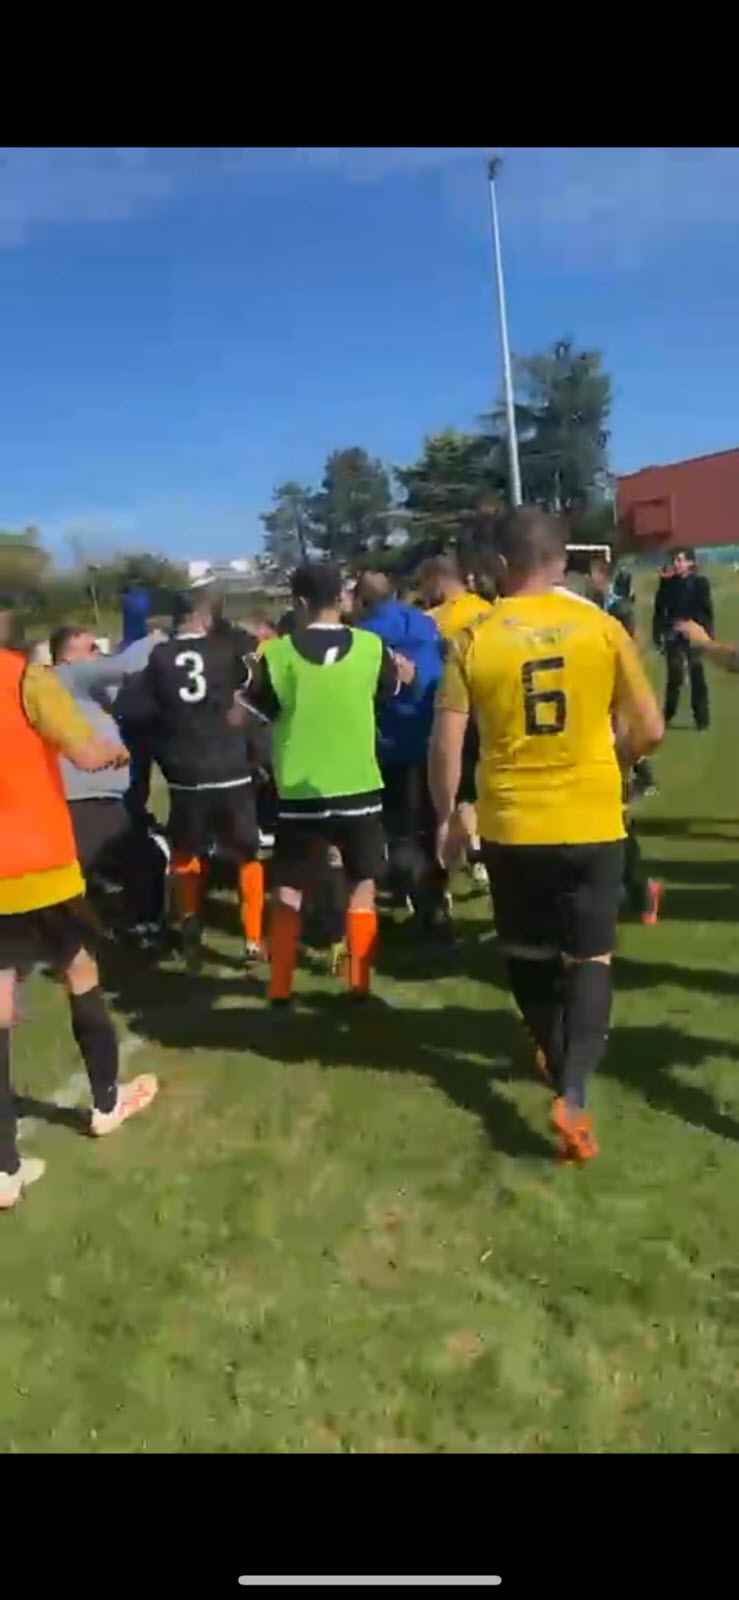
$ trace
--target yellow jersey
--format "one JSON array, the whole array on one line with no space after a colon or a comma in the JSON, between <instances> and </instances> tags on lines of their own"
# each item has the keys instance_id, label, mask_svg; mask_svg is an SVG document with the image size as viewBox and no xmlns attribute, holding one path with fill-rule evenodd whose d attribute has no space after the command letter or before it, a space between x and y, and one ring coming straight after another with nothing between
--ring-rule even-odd
<instances>
[{"instance_id":1,"label":"yellow jersey","mask_svg":"<svg viewBox=\"0 0 739 1600\"><path fill-rule=\"evenodd\" d=\"M462 634L453 644L436 700L441 709L474 714L480 733L480 758L477 770L478 811L481 836L487 841L512 845L556 845L607 842L624 838L621 777L612 732L613 707L650 693L634 644L620 623L594 605L565 590L554 589L540 595L511 597L497 602L489 618Z\"/></svg>"},{"instance_id":2,"label":"yellow jersey","mask_svg":"<svg viewBox=\"0 0 739 1600\"><path fill-rule=\"evenodd\" d=\"M493 607L491 603L475 593L465 591L454 598L443 602L430 610L429 614L435 622L444 640L450 641L459 633L492 613Z\"/></svg>"}]
</instances>

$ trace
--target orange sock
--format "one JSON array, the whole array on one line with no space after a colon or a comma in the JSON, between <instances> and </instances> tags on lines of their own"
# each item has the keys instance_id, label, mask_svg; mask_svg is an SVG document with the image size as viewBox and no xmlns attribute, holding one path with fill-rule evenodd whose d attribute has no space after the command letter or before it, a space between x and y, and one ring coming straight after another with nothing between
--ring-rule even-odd
<instances>
[{"instance_id":1,"label":"orange sock","mask_svg":"<svg viewBox=\"0 0 739 1600\"><path fill-rule=\"evenodd\" d=\"M256 860L241 865L239 871L239 886L241 921L245 940L251 944L261 944L263 928L264 890L264 873L262 863Z\"/></svg>"},{"instance_id":2,"label":"orange sock","mask_svg":"<svg viewBox=\"0 0 739 1600\"><path fill-rule=\"evenodd\" d=\"M354 910L350 909L347 914L346 924L349 955L349 988L366 993L370 987L371 969L377 941L378 921L374 910Z\"/></svg>"},{"instance_id":3,"label":"orange sock","mask_svg":"<svg viewBox=\"0 0 739 1600\"><path fill-rule=\"evenodd\" d=\"M171 868L176 909L181 920L189 916L198 915L201 907L202 895L202 863L197 856L187 856L180 852L173 852Z\"/></svg>"},{"instance_id":4,"label":"orange sock","mask_svg":"<svg viewBox=\"0 0 739 1600\"><path fill-rule=\"evenodd\" d=\"M270 971L269 1000L286 1000L291 997L301 920L300 913L292 907L278 901L273 905L270 920L269 943Z\"/></svg>"}]
</instances>

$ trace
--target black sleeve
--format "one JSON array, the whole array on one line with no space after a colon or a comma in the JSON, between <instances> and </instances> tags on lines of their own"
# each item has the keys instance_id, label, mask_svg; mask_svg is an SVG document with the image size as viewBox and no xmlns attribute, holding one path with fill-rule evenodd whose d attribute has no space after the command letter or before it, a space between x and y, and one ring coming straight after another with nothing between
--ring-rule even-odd
<instances>
[{"instance_id":1,"label":"black sleeve","mask_svg":"<svg viewBox=\"0 0 739 1600\"><path fill-rule=\"evenodd\" d=\"M267 661L264 657L252 656L244 662L245 676L241 693L241 697L248 708L269 721L275 720L281 708L270 677Z\"/></svg>"},{"instance_id":2,"label":"black sleeve","mask_svg":"<svg viewBox=\"0 0 739 1600\"><path fill-rule=\"evenodd\" d=\"M701 613L694 619L702 624L713 638L714 632L714 616L712 596L709 580L701 575L698 580L698 590L696 611Z\"/></svg>"},{"instance_id":3,"label":"black sleeve","mask_svg":"<svg viewBox=\"0 0 739 1600\"><path fill-rule=\"evenodd\" d=\"M382 654L376 689L376 698L381 701L392 699L398 693L400 686L398 671L394 658L385 645L382 645Z\"/></svg>"},{"instance_id":4,"label":"black sleeve","mask_svg":"<svg viewBox=\"0 0 739 1600\"><path fill-rule=\"evenodd\" d=\"M142 732L153 730L158 719L159 707L156 696L154 675L149 664L143 671L128 676L122 684L114 704L114 713L117 721L133 730Z\"/></svg>"},{"instance_id":5,"label":"black sleeve","mask_svg":"<svg viewBox=\"0 0 739 1600\"><path fill-rule=\"evenodd\" d=\"M653 640L656 646L660 644L666 623L665 608L666 591L665 587L667 579L661 578L656 591L654 604L652 624Z\"/></svg>"}]
</instances>

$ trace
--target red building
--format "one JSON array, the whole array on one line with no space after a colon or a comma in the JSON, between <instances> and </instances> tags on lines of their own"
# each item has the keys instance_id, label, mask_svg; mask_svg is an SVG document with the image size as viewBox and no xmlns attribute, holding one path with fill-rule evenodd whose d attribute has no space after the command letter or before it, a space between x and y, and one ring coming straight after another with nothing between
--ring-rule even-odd
<instances>
[{"instance_id":1,"label":"red building","mask_svg":"<svg viewBox=\"0 0 739 1600\"><path fill-rule=\"evenodd\" d=\"M636 551L673 549L681 545L704 547L739 545L739 448L661 466L650 466L617 479L617 509L619 522L631 547Z\"/></svg>"}]
</instances>

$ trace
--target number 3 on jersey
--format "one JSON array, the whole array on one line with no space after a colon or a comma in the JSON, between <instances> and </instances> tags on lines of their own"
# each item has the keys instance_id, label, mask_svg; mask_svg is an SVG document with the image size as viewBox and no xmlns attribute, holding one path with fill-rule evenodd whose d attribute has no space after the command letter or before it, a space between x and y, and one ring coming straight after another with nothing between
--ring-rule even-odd
<instances>
[{"instance_id":1,"label":"number 3 on jersey","mask_svg":"<svg viewBox=\"0 0 739 1600\"><path fill-rule=\"evenodd\" d=\"M521 670L523 688L525 731L528 736L557 734L564 730L566 723L566 696L560 688L537 688L537 678L539 674L550 674L563 671L565 663L562 656L548 658L526 661Z\"/></svg>"},{"instance_id":2,"label":"number 3 on jersey","mask_svg":"<svg viewBox=\"0 0 739 1600\"><path fill-rule=\"evenodd\" d=\"M179 653L175 659L175 667L186 669L188 682L179 689L179 696L182 701L192 705L205 699L207 691L207 683L205 675L203 657L199 652L192 650L187 650Z\"/></svg>"}]
</instances>

